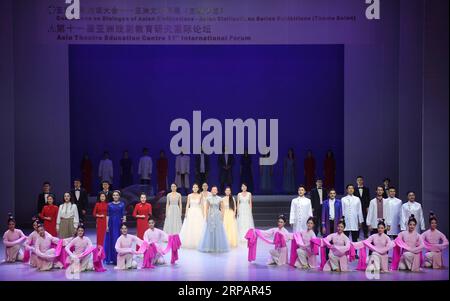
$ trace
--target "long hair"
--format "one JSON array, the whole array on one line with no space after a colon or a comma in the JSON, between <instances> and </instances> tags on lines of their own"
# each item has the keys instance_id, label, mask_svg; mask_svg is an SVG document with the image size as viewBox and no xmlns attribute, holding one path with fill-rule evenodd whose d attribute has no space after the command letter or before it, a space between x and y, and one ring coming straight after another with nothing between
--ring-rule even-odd
<instances>
[{"instance_id":1,"label":"long hair","mask_svg":"<svg viewBox=\"0 0 450 301\"><path fill-rule=\"evenodd\" d=\"M232 210L236 209L235 208L232 194L231 187L229 187L229 186L225 188L225 190L228 189L230 190L229 201L229 208Z\"/></svg>"}]
</instances>

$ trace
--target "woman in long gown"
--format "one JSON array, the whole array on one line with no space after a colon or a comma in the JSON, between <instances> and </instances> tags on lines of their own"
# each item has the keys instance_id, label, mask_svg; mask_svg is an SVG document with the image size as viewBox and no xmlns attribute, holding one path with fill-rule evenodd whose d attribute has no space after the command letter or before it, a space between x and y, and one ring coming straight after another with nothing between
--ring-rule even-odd
<instances>
[{"instance_id":1,"label":"woman in long gown","mask_svg":"<svg viewBox=\"0 0 450 301\"><path fill-rule=\"evenodd\" d=\"M192 188L192 193L187 196L186 210L185 217L180 233L180 239L183 247L186 248L196 249L199 245L202 233L204 221L203 210L202 197L199 191L199 186L195 183Z\"/></svg>"},{"instance_id":2,"label":"woman in long gown","mask_svg":"<svg viewBox=\"0 0 450 301\"><path fill-rule=\"evenodd\" d=\"M39 234L36 240L35 248L36 260L36 268L40 271L48 271L55 267L56 268L61 268L64 266L59 262L55 262L55 253L56 249L52 248L52 244L57 244L60 239L56 237L52 236L52 235L45 231L44 227L42 224L38 226L38 232Z\"/></svg>"},{"instance_id":3,"label":"woman in long gown","mask_svg":"<svg viewBox=\"0 0 450 301\"><path fill-rule=\"evenodd\" d=\"M105 243L104 248L106 257L104 261L108 264L117 264L117 253L115 249L115 244L120 235L120 230L121 224L126 222L126 217L125 204L120 199L120 191L113 191L113 201L108 204L107 221L107 231L105 239Z\"/></svg>"},{"instance_id":4,"label":"woman in long gown","mask_svg":"<svg viewBox=\"0 0 450 301\"><path fill-rule=\"evenodd\" d=\"M431 228L423 233L422 234L422 238L426 247L427 251L424 257L424 267L428 268L439 269L443 267L442 251L449 246L449 242L445 235L437 229L437 217L430 211L429 223Z\"/></svg>"},{"instance_id":5,"label":"woman in long gown","mask_svg":"<svg viewBox=\"0 0 450 301\"><path fill-rule=\"evenodd\" d=\"M247 186L245 182L241 186L241 192L237 196L237 209L238 219L237 217L238 225L238 234L240 242L246 242L245 236L248 230L254 228L254 221L252 213L252 209L253 197L251 193L247 191Z\"/></svg>"},{"instance_id":6,"label":"woman in long gown","mask_svg":"<svg viewBox=\"0 0 450 301\"><path fill-rule=\"evenodd\" d=\"M54 195L50 194L49 194L47 198L47 203L43 208L39 216L44 222L44 227L47 232L53 236L58 237L56 228L58 213L59 209L58 206L54 205Z\"/></svg>"},{"instance_id":7,"label":"woman in long gown","mask_svg":"<svg viewBox=\"0 0 450 301\"><path fill-rule=\"evenodd\" d=\"M205 213L206 221L203 232L201 241L199 245L198 250L202 252L229 252L229 247L228 242L223 224L223 218L220 209L222 201L221 197L217 195L218 191L217 186L213 186L211 190L211 195L206 198L205 203Z\"/></svg>"},{"instance_id":8,"label":"woman in long gown","mask_svg":"<svg viewBox=\"0 0 450 301\"><path fill-rule=\"evenodd\" d=\"M90 248L92 247L92 243L90 239L85 235L85 230L83 225L79 225L76 231L77 236L66 245L65 250L67 252L68 256L67 260L70 265L67 270L71 273L74 273L94 270L93 261L93 255L91 254L87 255L80 259L78 257ZM72 253L72 247L75 248Z\"/></svg>"},{"instance_id":9,"label":"woman in long gown","mask_svg":"<svg viewBox=\"0 0 450 301\"><path fill-rule=\"evenodd\" d=\"M298 257L295 263L295 267L302 269L313 269L317 267L316 260L316 256L311 250L311 239L316 238L316 235L314 231L315 222L313 217L309 217L307 221L307 229L300 232L301 238L303 242L301 245L298 245L297 253Z\"/></svg>"},{"instance_id":10,"label":"woman in long gown","mask_svg":"<svg viewBox=\"0 0 450 301\"><path fill-rule=\"evenodd\" d=\"M323 266L323 271L327 271L344 272L348 270L348 258L347 253L350 248L350 241L348 237L344 234L345 224L345 218L343 215L337 226L337 232L331 234L326 237L325 240L333 245L328 255L328 259L324 267Z\"/></svg>"},{"instance_id":11,"label":"woman in long gown","mask_svg":"<svg viewBox=\"0 0 450 301\"><path fill-rule=\"evenodd\" d=\"M378 223L377 228L378 233L371 235L365 242L371 244L378 249L379 252L373 251L369 258L368 265L365 271L370 271L371 273L374 271L384 273L389 271L388 263L389 259L388 254L389 250L392 248L393 244L390 239L385 233L386 227L384 220L380 220Z\"/></svg>"},{"instance_id":12,"label":"woman in long gown","mask_svg":"<svg viewBox=\"0 0 450 301\"><path fill-rule=\"evenodd\" d=\"M160 151L160 156L157 161L156 163L157 179L157 188L158 192L164 191L164 193L167 189L168 183L167 184L168 174L168 160L165 155L164 151Z\"/></svg>"},{"instance_id":13,"label":"woman in long gown","mask_svg":"<svg viewBox=\"0 0 450 301\"><path fill-rule=\"evenodd\" d=\"M108 205L107 201L107 197L105 193L104 192L100 192L98 198L99 199L95 206L93 210L93 216L95 217L96 221L97 246L104 246L107 226Z\"/></svg>"},{"instance_id":14,"label":"woman in long gown","mask_svg":"<svg viewBox=\"0 0 450 301\"><path fill-rule=\"evenodd\" d=\"M272 193L273 185L273 165L260 165L260 192L263 194L270 194ZM262 155L262 157L269 157L269 153L265 155Z\"/></svg>"},{"instance_id":15,"label":"woman in long gown","mask_svg":"<svg viewBox=\"0 0 450 301\"><path fill-rule=\"evenodd\" d=\"M120 161L120 177L121 187L122 189L129 186L133 184L132 163L131 157L130 159L128 151L124 151L122 159Z\"/></svg>"},{"instance_id":16,"label":"woman in long gown","mask_svg":"<svg viewBox=\"0 0 450 301\"><path fill-rule=\"evenodd\" d=\"M399 266L399 270L408 270L412 272L416 272L420 271L420 256L424 247L422 238L416 230L417 221L412 213L408 221L408 230L403 231L399 233L397 239L401 239L411 249L403 253L400 258Z\"/></svg>"},{"instance_id":17,"label":"woman in long gown","mask_svg":"<svg viewBox=\"0 0 450 301\"><path fill-rule=\"evenodd\" d=\"M115 269L123 270L128 269L136 269L138 265L135 259L136 252L136 248L142 244L143 240L136 236L128 234L128 229L126 224L121 224L121 236L117 240L115 245L115 249L117 253L117 265Z\"/></svg>"},{"instance_id":18,"label":"woman in long gown","mask_svg":"<svg viewBox=\"0 0 450 301\"><path fill-rule=\"evenodd\" d=\"M254 191L252 165L252 161L251 157L248 153L247 148L241 158L240 174L241 176L241 183L246 183L248 191L252 192Z\"/></svg>"},{"instance_id":19,"label":"woman in long gown","mask_svg":"<svg viewBox=\"0 0 450 301\"><path fill-rule=\"evenodd\" d=\"M165 232L155 227L155 222L153 218L150 218L148 222L149 226L147 230L144 234L144 241L145 241L150 244L153 243L155 244L157 253L155 257L153 258L152 263L153 264L159 264L157 265L165 264L164 256L163 252L163 248L160 244L168 240L169 235Z\"/></svg>"},{"instance_id":20,"label":"woman in long gown","mask_svg":"<svg viewBox=\"0 0 450 301\"><path fill-rule=\"evenodd\" d=\"M148 220L152 215L152 205L148 203L147 202L147 197L146 193L142 192L140 195L140 201L137 205L136 203L133 213L133 217L136 218L136 223L137 221L136 228L137 234L136 234L139 239L143 239L143 236L145 232L148 228Z\"/></svg>"},{"instance_id":21,"label":"woman in long gown","mask_svg":"<svg viewBox=\"0 0 450 301\"><path fill-rule=\"evenodd\" d=\"M331 189L335 187L336 164L333 153L330 149L329 151L328 149L326 157L324 161L324 188L327 190Z\"/></svg>"},{"instance_id":22,"label":"woman in long gown","mask_svg":"<svg viewBox=\"0 0 450 301\"><path fill-rule=\"evenodd\" d=\"M282 234L286 242L292 239L292 234L285 228L286 222L286 217L283 215L279 215L277 222L277 227L269 229L270 230L261 231L261 233L264 237L269 239L273 239L276 233ZM287 245L283 247L271 249L269 252L270 255L267 262L268 265L284 265L288 263L288 250Z\"/></svg>"},{"instance_id":23,"label":"woman in long gown","mask_svg":"<svg viewBox=\"0 0 450 301\"><path fill-rule=\"evenodd\" d=\"M22 231L16 228L16 222L13 216L10 213L7 222L8 226L8 230L4 233L3 238L3 243L5 247L5 256L6 254L5 262L12 263L18 261L23 261L23 255L22 246L27 238Z\"/></svg>"},{"instance_id":24,"label":"woman in long gown","mask_svg":"<svg viewBox=\"0 0 450 301\"><path fill-rule=\"evenodd\" d=\"M93 171L92 163L87 154L84 154L83 158L80 165L82 182L84 187L88 193L89 195L92 191L92 169Z\"/></svg>"},{"instance_id":25,"label":"woman in long gown","mask_svg":"<svg viewBox=\"0 0 450 301\"><path fill-rule=\"evenodd\" d=\"M304 160L304 174L306 190L309 191L313 188L316 175L316 167L315 158L314 158L311 150L308 150L306 158Z\"/></svg>"},{"instance_id":26,"label":"woman in long gown","mask_svg":"<svg viewBox=\"0 0 450 301\"><path fill-rule=\"evenodd\" d=\"M225 231L229 244L231 248L237 247L238 243L238 230L236 218L236 202L231 192L231 188L227 187L225 190L225 195L222 200L222 205L221 209L223 216L223 222Z\"/></svg>"},{"instance_id":27,"label":"woman in long gown","mask_svg":"<svg viewBox=\"0 0 450 301\"><path fill-rule=\"evenodd\" d=\"M171 186L171 192L167 195L166 208L166 216L163 231L169 234L176 234L180 233L181 228L182 224L181 216L182 208L182 198L181 194L177 192L177 186L174 182Z\"/></svg>"},{"instance_id":28,"label":"woman in long gown","mask_svg":"<svg viewBox=\"0 0 450 301\"><path fill-rule=\"evenodd\" d=\"M283 178L283 188L285 193L290 194L294 194L296 191L296 179L295 166L296 168L294 151L291 147L288 152L287 156L284 161Z\"/></svg>"}]
</instances>

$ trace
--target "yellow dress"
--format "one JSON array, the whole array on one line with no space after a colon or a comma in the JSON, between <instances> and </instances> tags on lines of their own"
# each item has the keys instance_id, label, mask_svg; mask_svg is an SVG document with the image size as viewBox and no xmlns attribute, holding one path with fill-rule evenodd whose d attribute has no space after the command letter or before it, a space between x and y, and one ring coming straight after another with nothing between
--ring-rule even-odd
<instances>
[{"instance_id":1,"label":"yellow dress","mask_svg":"<svg viewBox=\"0 0 450 301\"><path fill-rule=\"evenodd\" d=\"M237 247L238 243L238 233L237 222L234 214L234 210L230 209L229 204L229 199L228 197L224 197L223 202L224 215L223 222L225 231L230 247Z\"/></svg>"}]
</instances>

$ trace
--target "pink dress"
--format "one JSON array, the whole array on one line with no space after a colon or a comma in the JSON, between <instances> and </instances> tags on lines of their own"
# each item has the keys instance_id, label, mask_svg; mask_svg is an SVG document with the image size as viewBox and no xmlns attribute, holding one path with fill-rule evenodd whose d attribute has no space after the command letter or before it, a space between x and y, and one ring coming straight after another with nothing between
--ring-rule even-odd
<instances>
[{"instance_id":1,"label":"pink dress","mask_svg":"<svg viewBox=\"0 0 450 301\"><path fill-rule=\"evenodd\" d=\"M333 245L329 253L329 258L324 267L322 271L348 271L348 260L347 253L350 248L350 241L348 237L344 233L340 234L336 232L329 235L324 239L329 243L332 243Z\"/></svg>"},{"instance_id":2,"label":"pink dress","mask_svg":"<svg viewBox=\"0 0 450 301\"><path fill-rule=\"evenodd\" d=\"M446 237L443 233L438 230L434 230L428 229L430 230L425 231L421 236L428 252L425 253L424 264L425 267L436 269L439 269L443 267L442 250L448 247L449 243L448 239Z\"/></svg>"},{"instance_id":3,"label":"pink dress","mask_svg":"<svg viewBox=\"0 0 450 301\"><path fill-rule=\"evenodd\" d=\"M24 243L25 249L26 250L30 252L30 262L29 262L32 267L36 267L37 265L37 257L34 251L36 241L39 236L38 232L37 231L33 231L28 237ZM45 232L47 236L47 234L49 233Z\"/></svg>"},{"instance_id":4,"label":"pink dress","mask_svg":"<svg viewBox=\"0 0 450 301\"><path fill-rule=\"evenodd\" d=\"M57 244L59 240L58 238L51 235L46 232L44 237L38 236L36 239L34 251L36 255L36 266L38 270L42 271L46 271L50 270L54 267L55 249L56 248L52 248L52 243ZM57 267L62 267L62 264Z\"/></svg>"},{"instance_id":5,"label":"pink dress","mask_svg":"<svg viewBox=\"0 0 450 301\"><path fill-rule=\"evenodd\" d=\"M389 261L388 252L392 248L393 244L390 239L386 234L379 234L377 233L370 236L365 242L369 243L377 249L377 251L373 251L369 259L367 270L372 270L384 272L389 272L389 264L388 266Z\"/></svg>"},{"instance_id":6,"label":"pink dress","mask_svg":"<svg viewBox=\"0 0 450 301\"><path fill-rule=\"evenodd\" d=\"M163 264L165 263L163 255L163 249L160 244L161 243L168 240L168 235L163 231L159 229L155 228L151 229L150 228L145 231L143 240L150 244L154 242L157 250L157 254L153 260L152 264Z\"/></svg>"},{"instance_id":7,"label":"pink dress","mask_svg":"<svg viewBox=\"0 0 450 301\"><path fill-rule=\"evenodd\" d=\"M283 265L288 263L288 249L286 245L285 247L272 249L269 251L270 255L269 259L267 264L271 265L269 264ZM273 239L275 234L277 232L283 235L285 239L286 242L291 239L292 239L292 234L287 230L284 227L280 229L277 226L276 228L272 228L268 230L262 231L261 232L261 233L264 237L269 239Z\"/></svg>"},{"instance_id":8,"label":"pink dress","mask_svg":"<svg viewBox=\"0 0 450 301\"><path fill-rule=\"evenodd\" d=\"M302 238L303 242L303 244L298 244L297 254L298 256L295 266L298 268L315 268L317 267L316 260L316 255L312 253L311 248L311 242L310 242L312 238L316 238L316 235L313 230L307 230L305 231L301 231L300 234Z\"/></svg>"},{"instance_id":9,"label":"pink dress","mask_svg":"<svg viewBox=\"0 0 450 301\"><path fill-rule=\"evenodd\" d=\"M128 234L126 236L122 235L118 238L116 242L115 247L117 254L117 264L116 269L133 269L137 268L137 263L134 259L134 255L136 254L136 246L140 246L143 241L136 236Z\"/></svg>"},{"instance_id":10,"label":"pink dress","mask_svg":"<svg viewBox=\"0 0 450 301\"><path fill-rule=\"evenodd\" d=\"M90 239L86 236L80 237L78 236L73 239L66 245L65 249L68 255L67 261L70 265L69 269L73 273L86 271L94 269L93 264L93 258L92 254L87 255L80 260L77 256L81 255L84 252L89 248L92 247L92 243Z\"/></svg>"},{"instance_id":11,"label":"pink dress","mask_svg":"<svg viewBox=\"0 0 450 301\"><path fill-rule=\"evenodd\" d=\"M23 258L22 245L27 238L22 231L18 229L14 229L13 231L8 230L4 233L3 238L3 242L5 246L5 261L11 263L17 261L21 261Z\"/></svg>"},{"instance_id":12,"label":"pink dress","mask_svg":"<svg viewBox=\"0 0 450 301\"><path fill-rule=\"evenodd\" d=\"M416 272L420 270L420 258L423 247L424 247L422 237L415 231L411 232L407 231L403 231L397 236L401 239L412 249L409 251L404 252L401 256L399 266L399 270L409 270L413 272Z\"/></svg>"}]
</instances>

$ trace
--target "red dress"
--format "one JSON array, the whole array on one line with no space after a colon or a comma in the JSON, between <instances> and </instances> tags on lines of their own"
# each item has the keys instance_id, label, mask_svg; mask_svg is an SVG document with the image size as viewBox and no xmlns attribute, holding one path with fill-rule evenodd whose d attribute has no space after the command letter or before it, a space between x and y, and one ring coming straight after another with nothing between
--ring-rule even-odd
<instances>
[{"instance_id":1,"label":"red dress","mask_svg":"<svg viewBox=\"0 0 450 301\"><path fill-rule=\"evenodd\" d=\"M309 157L311 158L305 158L304 162L305 178L305 182L306 190L310 192L314 185L315 173L315 161L314 157Z\"/></svg>"},{"instance_id":2,"label":"red dress","mask_svg":"<svg viewBox=\"0 0 450 301\"><path fill-rule=\"evenodd\" d=\"M331 157L326 157L324 161L324 187L328 190L332 188L335 188L335 174L336 168L335 164L335 159Z\"/></svg>"},{"instance_id":3,"label":"red dress","mask_svg":"<svg viewBox=\"0 0 450 301\"><path fill-rule=\"evenodd\" d=\"M56 227L57 218L59 209L58 206L51 204L53 205L45 205L42 210L39 216L43 221L44 219L44 229L50 234L55 237L58 237ZM50 217L51 219L52 220L47 220L43 218L45 217Z\"/></svg>"},{"instance_id":4,"label":"red dress","mask_svg":"<svg viewBox=\"0 0 450 301\"><path fill-rule=\"evenodd\" d=\"M148 228L148 220L149 218L152 214L152 208L151 204L147 203L143 203L139 202L140 203L136 204L133 212L133 217L135 217L136 219L136 215L145 215L145 218L137 218L137 236L142 240L145 232Z\"/></svg>"},{"instance_id":5,"label":"red dress","mask_svg":"<svg viewBox=\"0 0 450 301\"><path fill-rule=\"evenodd\" d=\"M102 246L104 245L105 235L106 235L107 221L107 216L108 204L105 200L104 202L97 202L94 208L93 213L94 217L96 218L97 236L97 246L101 245ZM104 215L103 217L99 217L95 216L98 214L99 215Z\"/></svg>"},{"instance_id":6,"label":"red dress","mask_svg":"<svg viewBox=\"0 0 450 301\"><path fill-rule=\"evenodd\" d=\"M168 159L166 158L159 158L157 161L156 165L157 173L157 186L158 192L163 191L167 191L167 186L168 166Z\"/></svg>"},{"instance_id":7,"label":"red dress","mask_svg":"<svg viewBox=\"0 0 450 301\"><path fill-rule=\"evenodd\" d=\"M81 179L83 186L89 194L91 193L92 189L92 162L89 160L82 160L81 165Z\"/></svg>"}]
</instances>

